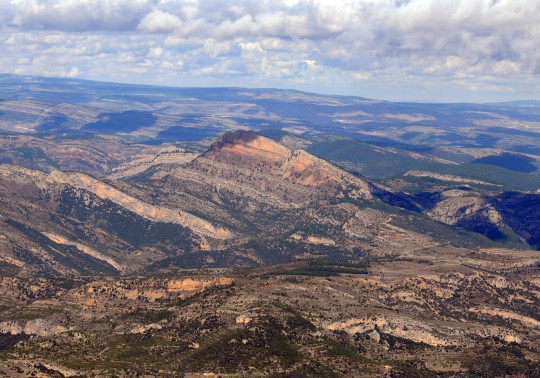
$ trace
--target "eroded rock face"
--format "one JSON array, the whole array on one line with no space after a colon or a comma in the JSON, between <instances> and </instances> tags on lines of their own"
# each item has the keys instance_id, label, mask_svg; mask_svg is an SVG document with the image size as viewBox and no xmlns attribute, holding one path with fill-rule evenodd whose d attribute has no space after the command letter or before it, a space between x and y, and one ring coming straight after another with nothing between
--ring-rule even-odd
<instances>
[{"instance_id":1,"label":"eroded rock face","mask_svg":"<svg viewBox=\"0 0 540 378\"><path fill-rule=\"evenodd\" d=\"M445 192L443 199L428 213L432 218L450 225L456 225L491 236L496 237L496 233L503 225L502 218L498 211L487 199L475 196L471 196L459 191L452 191L456 193Z\"/></svg>"},{"instance_id":2,"label":"eroded rock face","mask_svg":"<svg viewBox=\"0 0 540 378\"><path fill-rule=\"evenodd\" d=\"M152 167L158 164L182 164L187 163L198 157L199 153L187 152L183 148L170 147L159 148L159 151L149 151L136 156L131 160L112 169L112 173L107 176L108 178L117 180L139 174Z\"/></svg>"},{"instance_id":3,"label":"eroded rock face","mask_svg":"<svg viewBox=\"0 0 540 378\"><path fill-rule=\"evenodd\" d=\"M494 185L484 181L467 178L453 175L436 173L437 172L422 171L413 170L405 172L404 176L423 177L433 178L438 180L451 182L462 183L468 183L484 185Z\"/></svg>"},{"instance_id":4,"label":"eroded rock face","mask_svg":"<svg viewBox=\"0 0 540 378\"><path fill-rule=\"evenodd\" d=\"M359 334L371 334L374 330L379 334L386 333L409 340L414 342L421 343L433 346L439 346L448 345L447 341L440 337L435 337L433 329L419 322L411 320L399 319L390 319L387 317L381 316L373 318L354 318L341 322L329 324L327 328L332 331L343 330L352 335Z\"/></svg>"},{"instance_id":5,"label":"eroded rock face","mask_svg":"<svg viewBox=\"0 0 540 378\"><path fill-rule=\"evenodd\" d=\"M229 277L224 277L217 276L213 277L198 278L193 277L178 279L153 279L144 281L133 279L126 279L113 282L94 282L82 287L78 290L72 292L68 295L75 301L86 306L95 307L100 307L120 304L126 301L143 301L154 302L157 300L176 298L183 298L201 290L213 287L220 287L231 285L235 280Z\"/></svg>"},{"instance_id":6,"label":"eroded rock face","mask_svg":"<svg viewBox=\"0 0 540 378\"><path fill-rule=\"evenodd\" d=\"M167 281L167 291L172 293L176 293L193 291L205 289L205 288L215 286L224 286L232 284L234 281L234 279L227 277L216 277L212 279L205 279L187 278L176 280L171 280Z\"/></svg>"},{"instance_id":7,"label":"eroded rock face","mask_svg":"<svg viewBox=\"0 0 540 378\"><path fill-rule=\"evenodd\" d=\"M85 245L68 239L59 235L44 232L43 235L45 236L55 243L60 244L77 247L76 248L80 251L89 255L97 259L104 261L116 269L120 272L125 272L126 268L117 262L112 258L101 253Z\"/></svg>"},{"instance_id":8,"label":"eroded rock face","mask_svg":"<svg viewBox=\"0 0 540 378\"><path fill-rule=\"evenodd\" d=\"M285 147L267 138L261 136L253 131L245 131L241 130L233 132L226 133L215 141L210 147L205 155L210 156L216 154L225 155L242 156L249 159L275 162L282 161L290 157L291 151Z\"/></svg>"},{"instance_id":9,"label":"eroded rock face","mask_svg":"<svg viewBox=\"0 0 540 378\"><path fill-rule=\"evenodd\" d=\"M0 322L0 333L15 335L22 334L44 336L55 336L70 330L62 325L55 324L43 319L34 319L36 320L22 321L10 321Z\"/></svg>"}]
</instances>

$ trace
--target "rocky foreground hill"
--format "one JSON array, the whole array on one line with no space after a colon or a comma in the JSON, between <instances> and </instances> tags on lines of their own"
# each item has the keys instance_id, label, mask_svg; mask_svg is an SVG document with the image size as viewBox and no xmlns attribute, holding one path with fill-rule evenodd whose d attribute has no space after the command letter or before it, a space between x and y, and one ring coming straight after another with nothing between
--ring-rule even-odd
<instances>
[{"instance_id":1,"label":"rocky foreground hill","mask_svg":"<svg viewBox=\"0 0 540 378\"><path fill-rule=\"evenodd\" d=\"M238 270L183 270L118 278L87 276L25 279L4 277L0 281L0 372L8 377L145 376L171 377L175 376L370 377L471 377L500 376L533 377L539 374L540 341L538 310L540 283L538 252L489 248L478 250L452 248L447 246L415 251L407 256L357 260L332 260L301 261L267 267Z\"/></svg>"},{"instance_id":2,"label":"rocky foreground hill","mask_svg":"<svg viewBox=\"0 0 540 378\"><path fill-rule=\"evenodd\" d=\"M540 194L532 192L508 192L492 183L448 175L430 176L428 187L425 171L411 171L383 182L354 174L300 149L292 149L250 130L223 134L202 151L135 145L107 138L93 146L78 141L78 151L85 151L89 165L71 162L66 149L73 141L61 145L62 154L40 137L13 137L4 153L14 159L0 166L0 372L7 376L211 376L389 376L402 377L535 376L540 374L539 255ZM37 143L48 159L15 153L22 146L35 153ZM124 157L100 152L104 145L124 148Z\"/></svg>"}]
</instances>

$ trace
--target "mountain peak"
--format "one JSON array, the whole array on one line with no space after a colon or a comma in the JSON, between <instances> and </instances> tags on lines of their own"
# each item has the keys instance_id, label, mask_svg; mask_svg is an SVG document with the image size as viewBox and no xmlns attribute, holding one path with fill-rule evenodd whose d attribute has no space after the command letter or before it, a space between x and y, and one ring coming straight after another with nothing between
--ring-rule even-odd
<instances>
[{"instance_id":1,"label":"mountain peak","mask_svg":"<svg viewBox=\"0 0 540 378\"><path fill-rule=\"evenodd\" d=\"M315 187L324 186L331 187L330 192L338 188L352 185L361 188L362 197L371 198L367 184L362 180L353 176L328 162L308 153L302 150L292 150L273 140L260 135L253 131L238 130L226 133L216 140L198 162L200 164L211 165L218 164L221 169L232 169L240 167L247 176L246 180L253 180L253 175L267 176L259 179L262 183L268 176L280 177L286 181L302 185ZM234 178L239 174L235 173Z\"/></svg>"},{"instance_id":2,"label":"mountain peak","mask_svg":"<svg viewBox=\"0 0 540 378\"><path fill-rule=\"evenodd\" d=\"M225 133L215 140L210 149L220 149L227 145L246 144L262 136L254 131L250 130L237 130L231 131Z\"/></svg>"},{"instance_id":3,"label":"mountain peak","mask_svg":"<svg viewBox=\"0 0 540 378\"><path fill-rule=\"evenodd\" d=\"M214 155L236 157L241 157L249 159L266 161L271 162L275 162L290 158L293 151L278 143L251 130L239 130L231 132L227 132L217 139L210 147L205 156Z\"/></svg>"}]
</instances>

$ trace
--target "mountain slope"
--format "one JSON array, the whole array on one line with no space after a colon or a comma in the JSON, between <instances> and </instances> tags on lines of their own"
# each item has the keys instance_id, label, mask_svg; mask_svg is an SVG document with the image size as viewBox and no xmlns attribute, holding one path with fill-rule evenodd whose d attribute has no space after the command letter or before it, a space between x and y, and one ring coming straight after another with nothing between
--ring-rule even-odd
<instances>
[{"instance_id":1,"label":"mountain slope","mask_svg":"<svg viewBox=\"0 0 540 378\"><path fill-rule=\"evenodd\" d=\"M49 174L24 168L2 164L0 168L0 214L1 218L0 231L3 236L4 246L1 259L11 266L10 271L29 273L36 270L42 273L120 273L133 271L170 255L210 248L213 242L232 237L231 233L195 216L171 208L154 206L134 198L104 182L82 173L53 171Z\"/></svg>"},{"instance_id":2,"label":"mountain slope","mask_svg":"<svg viewBox=\"0 0 540 378\"><path fill-rule=\"evenodd\" d=\"M445 191L436 195L436 200L429 206L427 212L432 218L447 224L460 227L483 234L493 240L510 240L517 244L520 239L532 247L540 250L540 194L525 194L514 192L508 192L493 196L486 196L467 190L454 189Z\"/></svg>"}]
</instances>

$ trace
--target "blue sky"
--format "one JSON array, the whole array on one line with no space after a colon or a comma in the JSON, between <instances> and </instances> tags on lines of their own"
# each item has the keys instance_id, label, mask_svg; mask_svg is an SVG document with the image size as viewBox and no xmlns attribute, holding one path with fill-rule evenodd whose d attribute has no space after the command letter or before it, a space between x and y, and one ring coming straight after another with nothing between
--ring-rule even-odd
<instances>
[{"instance_id":1,"label":"blue sky","mask_svg":"<svg viewBox=\"0 0 540 378\"><path fill-rule=\"evenodd\" d=\"M0 0L0 72L9 73L176 86L232 86L292 88L323 93L348 94L389 100L460 101L486 102L519 99L540 99L540 0L532 0L257 0L220 1L206 0Z\"/></svg>"}]
</instances>

